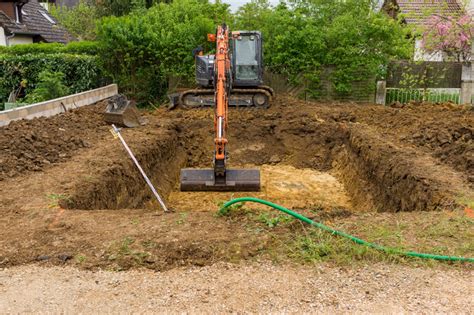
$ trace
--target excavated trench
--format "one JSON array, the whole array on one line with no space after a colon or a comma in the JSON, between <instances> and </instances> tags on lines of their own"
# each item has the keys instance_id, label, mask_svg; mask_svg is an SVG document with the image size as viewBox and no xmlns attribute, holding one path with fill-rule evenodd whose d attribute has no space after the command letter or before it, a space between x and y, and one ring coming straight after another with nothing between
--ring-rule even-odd
<instances>
[{"instance_id":1,"label":"excavated trench","mask_svg":"<svg viewBox=\"0 0 474 315\"><path fill-rule=\"evenodd\" d=\"M143 168L171 207L178 211L208 211L217 209L218 201L240 196L250 195L264 198L294 208L323 204L329 207L338 207L358 211L406 211L429 210L456 206L453 197L457 192L454 184L437 175L447 170L415 152L391 143L365 125L352 122L350 118L329 121L316 118L304 113L285 115L277 111L245 110L233 110L229 130L229 165L233 167L260 167L262 174L262 191L256 194L240 193L179 193L179 170L184 167L210 167L213 137L212 127L212 117L208 111L193 110L182 113L178 111L169 113L172 119L146 131L136 130L124 136L133 140L132 147ZM113 209L157 207L148 188L131 161L122 154L115 157L113 162L98 166L98 171L93 180L79 180L68 193L69 199L62 201L64 207L74 209Z\"/></svg>"}]
</instances>

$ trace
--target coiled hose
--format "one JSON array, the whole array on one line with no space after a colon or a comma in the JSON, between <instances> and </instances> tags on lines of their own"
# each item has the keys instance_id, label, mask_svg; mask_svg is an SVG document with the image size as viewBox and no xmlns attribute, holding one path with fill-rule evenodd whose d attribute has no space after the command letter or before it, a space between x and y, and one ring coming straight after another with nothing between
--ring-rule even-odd
<instances>
[{"instance_id":1,"label":"coiled hose","mask_svg":"<svg viewBox=\"0 0 474 315\"><path fill-rule=\"evenodd\" d=\"M312 220L298 213L281 206L265 200L251 197L244 197L231 200L223 204L222 210L234 204L244 202L253 202L263 204L285 213L295 218L332 234L346 238L358 244L366 246L383 252L405 256L422 258L423 259L430 259L446 261L474 262L474 258L438 255L432 254L420 253L412 251L407 252L392 248L385 247L377 244L368 242L343 232L331 228L321 223Z\"/></svg>"}]
</instances>

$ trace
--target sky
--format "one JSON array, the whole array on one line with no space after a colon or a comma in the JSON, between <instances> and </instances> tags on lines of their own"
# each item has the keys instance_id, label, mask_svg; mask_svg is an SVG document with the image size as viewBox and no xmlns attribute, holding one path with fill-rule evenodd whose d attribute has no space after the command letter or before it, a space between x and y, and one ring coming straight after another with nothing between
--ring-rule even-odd
<instances>
[{"instance_id":1,"label":"sky","mask_svg":"<svg viewBox=\"0 0 474 315\"><path fill-rule=\"evenodd\" d=\"M250 1L251 0L224 0L222 1L231 5L231 10L234 12L241 6L246 3ZM279 0L269 0L270 4L275 5L279 4ZM383 0L379 0L380 6L382 2L383 4ZM474 0L471 1L474 2Z\"/></svg>"},{"instance_id":2,"label":"sky","mask_svg":"<svg viewBox=\"0 0 474 315\"><path fill-rule=\"evenodd\" d=\"M241 6L244 4L251 1L248 0L224 0L222 1L231 5L231 10L234 12ZM279 0L269 0L270 4L275 5L279 3Z\"/></svg>"}]
</instances>

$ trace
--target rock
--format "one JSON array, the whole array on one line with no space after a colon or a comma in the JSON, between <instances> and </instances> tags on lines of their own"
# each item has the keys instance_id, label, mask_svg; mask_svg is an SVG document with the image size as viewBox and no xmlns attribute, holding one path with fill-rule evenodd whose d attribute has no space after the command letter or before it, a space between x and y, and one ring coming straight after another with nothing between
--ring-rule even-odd
<instances>
[{"instance_id":1,"label":"rock","mask_svg":"<svg viewBox=\"0 0 474 315\"><path fill-rule=\"evenodd\" d=\"M51 257L47 255L41 255L37 257L36 260L39 261L46 261L50 259Z\"/></svg>"},{"instance_id":2,"label":"rock","mask_svg":"<svg viewBox=\"0 0 474 315\"><path fill-rule=\"evenodd\" d=\"M60 254L58 255L58 259L62 261L63 262L65 262L73 258L73 256L69 254L65 253L64 254Z\"/></svg>"},{"instance_id":3,"label":"rock","mask_svg":"<svg viewBox=\"0 0 474 315\"><path fill-rule=\"evenodd\" d=\"M279 156L275 155L274 155L270 158L269 162L272 164L276 164L280 162L281 162L281 158Z\"/></svg>"}]
</instances>

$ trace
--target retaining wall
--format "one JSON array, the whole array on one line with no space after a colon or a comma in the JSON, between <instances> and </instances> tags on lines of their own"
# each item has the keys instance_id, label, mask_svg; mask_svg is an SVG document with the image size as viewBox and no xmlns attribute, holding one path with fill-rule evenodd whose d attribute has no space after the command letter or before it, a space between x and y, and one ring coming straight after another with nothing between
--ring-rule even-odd
<instances>
[{"instance_id":1,"label":"retaining wall","mask_svg":"<svg viewBox=\"0 0 474 315\"><path fill-rule=\"evenodd\" d=\"M112 84L103 87L75 94L47 101L9 110L3 111L0 112L0 127L7 125L12 121L22 119L31 119L37 117L49 117L66 111L72 109L84 106L89 105L112 96L118 94L118 88L116 84Z\"/></svg>"}]
</instances>

